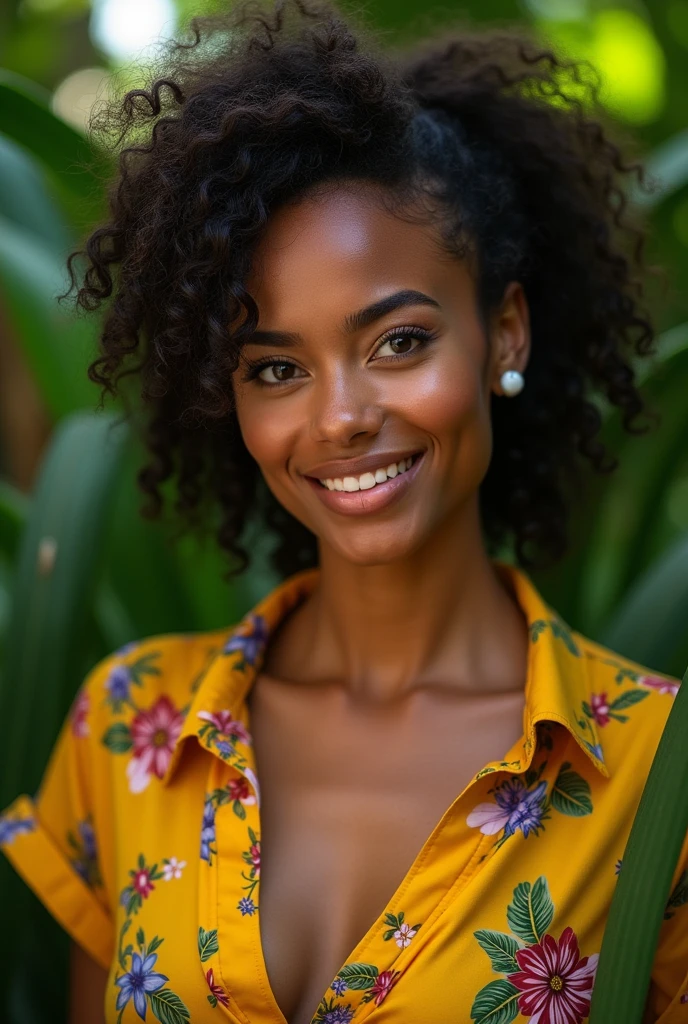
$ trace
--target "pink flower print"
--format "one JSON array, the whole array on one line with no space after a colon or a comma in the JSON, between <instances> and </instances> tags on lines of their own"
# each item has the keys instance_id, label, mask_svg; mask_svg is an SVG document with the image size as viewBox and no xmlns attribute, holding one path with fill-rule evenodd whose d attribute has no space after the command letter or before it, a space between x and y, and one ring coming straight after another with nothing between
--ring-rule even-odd
<instances>
[{"instance_id":1,"label":"pink flower print","mask_svg":"<svg viewBox=\"0 0 688 1024\"><path fill-rule=\"evenodd\" d=\"M591 995L598 958L598 954L581 958L577 938L572 929L567 926L558 942L547 933L539 943L516 951L515 957L521 972L508 975L508 979L521 991L518 1001L519 1011L525 1017L531 1018L531 1024L579 1024L589 1015Z\"/></svg>"},{"instance_id":2,"label":"pink flower print","mask_svg":"<svg viewBox=\"0 0 688 1024\"><path fill-rule=\"evenodd\" d=\"M174 748L182 729L184 717L174 706L168 696L163 695L150 708L138 712L132 721L130 731L134 754L126 768L130 790L136 793L146 789L152 775L162 778L168 768Z\"/></svg>"},{"instance_id":3,"label":"pink flower print","mask_svg":"<svg viewBox=\"0 0 688 1024\"><path fill-rule=\"evenodd\" d=\"M247 861L252 865L253 869L252 877L257 878L260 876L260 862L261 856L259 843L250 845Z\"/></svg>"},{"instance_id":4,"label":"pink flower print","mask_svg":"<svg viewBox=\"0 0 688 1024\"><path fill-rule=\"evenodd\" d=\"M179 861L176 857L166 858L163 864L163 876L165 881L168 881L181 878L183 870L186 865L186 861Z\"/></svg>"},{"instance_id":5,"label":"pink flower print","mask_svg":"<svg viewBox=\"0 0 688 1024\"><path fill-rule=\"evenodd\" d=\"M248 780L244 777L233 780L228 783L227 789L231 800L237 800L246 805L252 805L256 803L256 797L251 791Z\"/></svg>"},{"instance_id":6,"label":"pink flower print","mask_svg":"<svg viewBox=\"0 0 688 1024\"><path fill-rule=\"evenodd\" d=\"M72 707L71 718L71 726L73 735L80 737L86 737L89 733L89 727L87 719L90 704L88 692L83 688L78 694Z\"/></svg>"},{"instance_id":7,"label":"pink flower print","mask_svg":"<svg viewBox=\"0 0 688 1024\"><path fill-rule=\"evenodd\" d=\"M226 710L221 710L213 713L206 711L202 711L198 712L198 717L211 723L218 732L228 737L233 742L237 740L243 742L247 745L251 743L251 738L243 723L238 720L234 719L230 711Z\"/></svg>"},{"instance_id":8,"label":"pink flower print","mask_svg":"<svg viewBox=\"0 0 688 1024\"><path fill-rule=\"evenodd\" d=\"M394 938L398 947L403 948L407 947L416 933L416 929L412 928L409 924L403 923L394 933Z\"/></svg>"},{"instance_id":9,"label":"pink flower print","mask_svg":"<svg viewBox=\"0 0 688 1024\"><path fill-rule=\"evenodd\" d=\"M608 714L609 710L609 705L607 692L597 694L591 694L590 701L592 716L599 726L604 726L609 723L610 719Z\"/></svg>"},{"instance_id":10,"label":"pink flower print","mask_svg":"<svg viewBox=\"0 0 688 1024\"><path fill-rule=\"evenodd\" d=\"M651 676L641 676L638 680L638 684L655 690L661 694L668 694L675 698L679 688L679 683L662 677L649 675Z\"/></svg>"},{"instance_id":11,"label":"pink flower print","mask_svg":"<svg viewBox=\"0 0 688 1024\"><path fill-rule=\"evenodd\" d=\"M214 971L210 967L206 973L206 980L212 996L215 1000L214 1005L218 1002L225 1006L229 1006L229 999L227 995L224 991L221 985L216 984L214 978Z\"/></svg>"},{"instance_id":12,"label":"pink flower print","mask_svg":"<svg viewBox=\"0 0 688 1024\"><path fill-rule=\"evenodd\" d=\"M132 879L132 888L144 899L148 897L150 893L155 887L151 880L151 872L147 869L141 869L134 872Z\"/></svg>"},{"instance_id":13,"label":"pink flower print","mask_svg":"<svg viewBox=\"0 0 688 1024\"><path fill-rule=\"evenodd\" d=\"M400 971L387 970L380 973L377 977L374 984L371 989L370 993L376 1005L380 1005L386 997L393 986L398 980L401 974Z\"/></svg>"}]
</instances>

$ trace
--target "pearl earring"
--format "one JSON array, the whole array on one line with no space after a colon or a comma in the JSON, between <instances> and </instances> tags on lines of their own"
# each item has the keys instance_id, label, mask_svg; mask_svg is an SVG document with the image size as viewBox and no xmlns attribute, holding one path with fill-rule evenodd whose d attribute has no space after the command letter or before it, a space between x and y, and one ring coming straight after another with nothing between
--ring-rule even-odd
<instances>
[{"instance_id":1,"label":"pearl earring","mask_svg":"<svg viewBox=\"0 0 688 1024\"><path fill-rule=\"evenodd\" d=\"M513 370L507 370L502 375L500 379L501 386L507 396L512 397L520 393L524 386L524 377L520 372Z\"/></svg>"}]
</instances>

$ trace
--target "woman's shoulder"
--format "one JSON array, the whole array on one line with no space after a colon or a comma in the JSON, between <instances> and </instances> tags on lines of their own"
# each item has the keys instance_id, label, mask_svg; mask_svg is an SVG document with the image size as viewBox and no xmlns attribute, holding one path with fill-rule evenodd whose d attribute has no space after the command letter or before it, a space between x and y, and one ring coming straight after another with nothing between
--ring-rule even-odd
<instances>
[{"instance_id":1,"label":"woman's shoulder","mask_svg":"<svg viewBox=\"0 0 688 1024\"><path fill-rule=\"evenodd\" d=\"M212 662L224 648L232 626L210 631L166 633L148 636L122 646L97 662L85 677L74 699L68 718L73 739L85 741L90 748L90 761L120 761L119 755L127 755L125 759L129 791L136 794L147 788L152 777L164 778L195 693Z\"/></svg>"}]
</instances>

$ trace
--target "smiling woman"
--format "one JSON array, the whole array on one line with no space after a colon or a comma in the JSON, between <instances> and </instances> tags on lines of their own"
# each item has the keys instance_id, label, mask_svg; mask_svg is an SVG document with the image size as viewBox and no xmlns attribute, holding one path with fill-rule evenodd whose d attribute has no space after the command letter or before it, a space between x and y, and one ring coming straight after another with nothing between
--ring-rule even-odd
<instances>
[{"instance_id":1,"label":"smiling woman","mask_svg":"<svg viewBox=\"0 0 688 1024\"><path fill-rule=\"evenodd\" d=\"M190 522L211 503L219 512L218 551L247 566L246 521L262 515L280 538L274 562L288 578L237 625L216 631L148 636L99 662L84 681L35 800L21 795L0 819L0 845L75 940L72 1019L126 1024L151 1014L165 1024L229 1019L237 1024L409 1024L580 1023L588 1014L601 940L633 816L678 684L575 633L537 592L526 571L565 552L570 499L585 460L599 471L614 468L599 440L598 395L620 408L629 431L643 428L631 361L651 352L653 330L639 304L641 233L627 226L621 182L630 169L599 123L566 95L567 66L519 35L455 30L408 53L386 52L332 8L297 0L197 23L194 41L172 48L164 74L102 115L123 148L108 221L71 262L79 305L89 310L109 300L92 381L125 395L151 455L138 477L151 516L161 512L163 483L177 483L176 511ZM645 1009L645 1021L680 1024L688 997L688 842L676 871Z\"/></svg>"}]
</instances>

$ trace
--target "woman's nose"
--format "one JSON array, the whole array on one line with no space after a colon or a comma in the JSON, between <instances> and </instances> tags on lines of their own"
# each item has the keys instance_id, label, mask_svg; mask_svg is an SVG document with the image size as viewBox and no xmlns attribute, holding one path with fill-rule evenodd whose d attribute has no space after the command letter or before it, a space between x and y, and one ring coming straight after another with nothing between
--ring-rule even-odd
<instances>
[{"instance_id":1,"label":"woman's nose","mask_svg":"<svg viewBox=\"0 0 688 1024\"><path fill-rule=\"evenodd\" d=\"M345 446L361 435L373 436L379 432L384 421L384 412L373 390L365 386L356 376L350 377L342 375L335 380L325 381L321 380L313 390L313 407L311 419L311 437L317 441L326 441Z\"/></svg>"}]
</instances>

